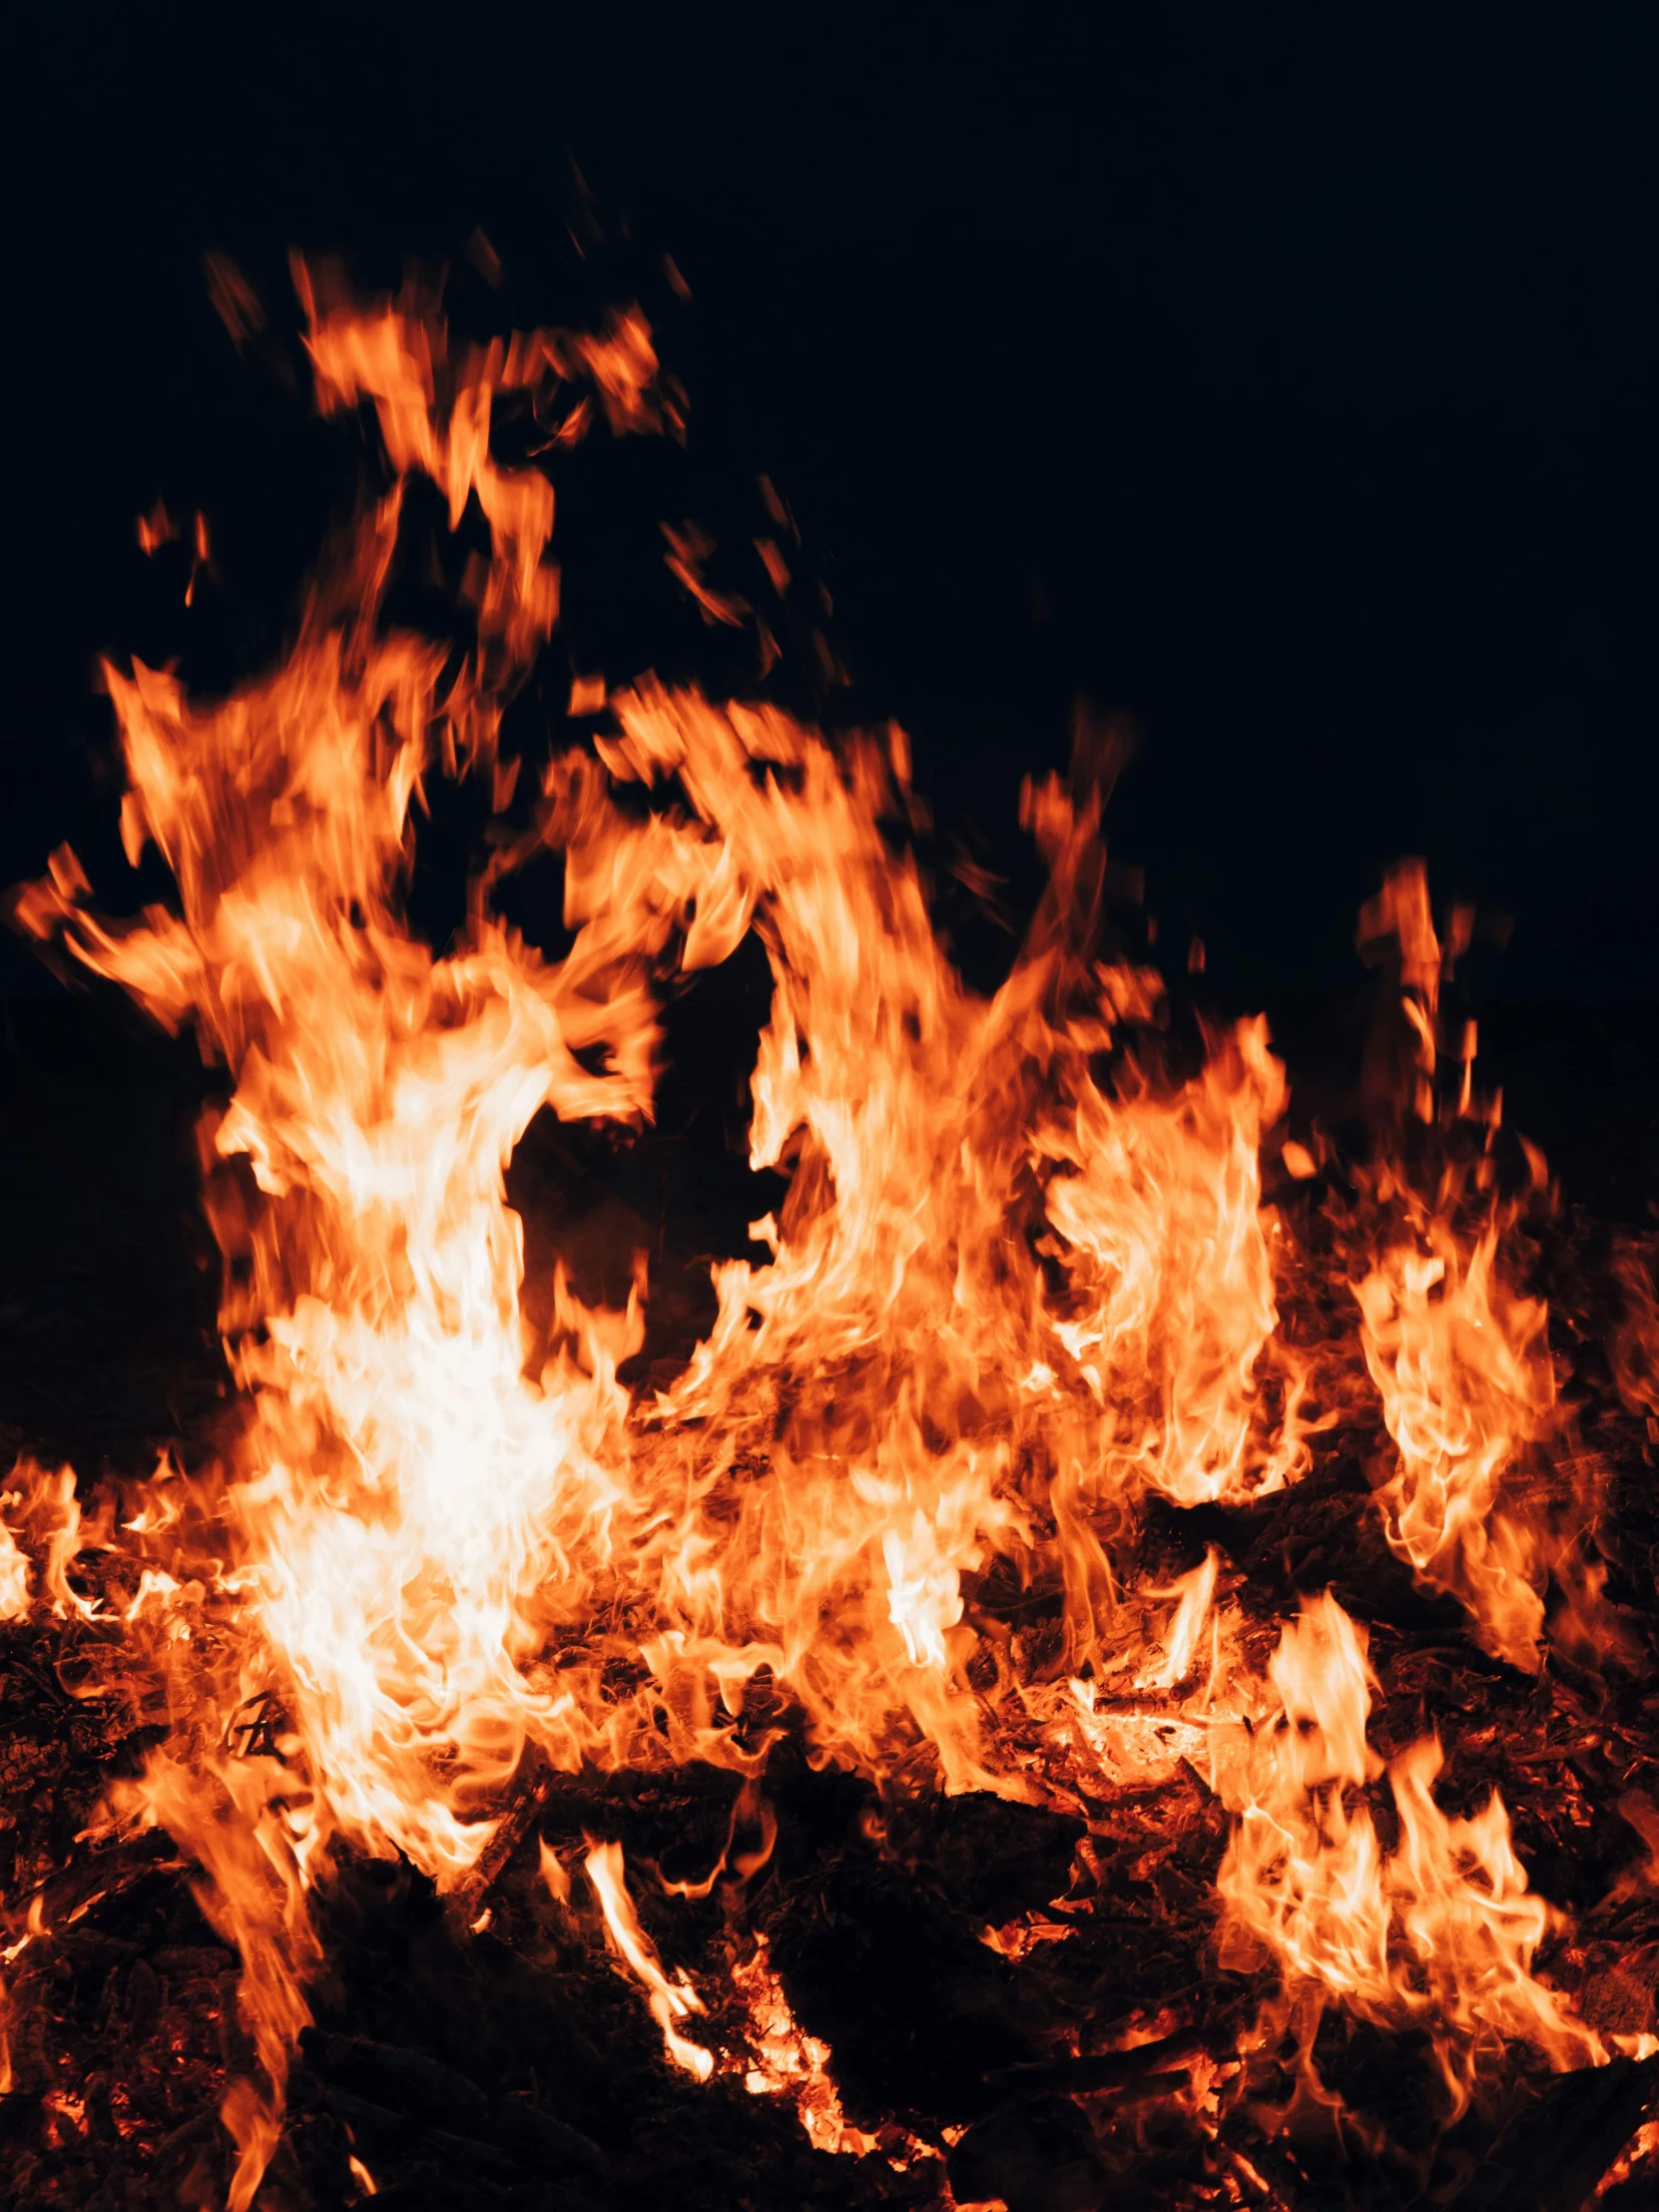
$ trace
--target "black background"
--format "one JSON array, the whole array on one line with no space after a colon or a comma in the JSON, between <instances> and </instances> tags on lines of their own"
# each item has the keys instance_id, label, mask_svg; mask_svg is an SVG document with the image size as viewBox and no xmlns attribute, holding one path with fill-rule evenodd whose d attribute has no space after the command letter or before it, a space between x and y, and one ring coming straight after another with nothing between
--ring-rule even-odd
<instances>
[{"instance_id":1,"label":"black background","mask_svg":"<svg viewBox=\"0 0 1659 2212\"><path fill-rule=\"evenodd\" d=\"M1353 912L1393 853L1426 852L1435 882L1516 917L1493 989L1526 999L1648 998L1659 984L1654 882L1655 369L1659 364L1654 34L1640 11L1386 10L825 7L684 10L37 8L7 32L9 451L4 622L4 876L33 871L62 836L107 857L113 805L92 670L100 649L176 655L208 687L251 672L276 650L303 569L356 464L267 357L238 358L205 298L203 250L234 253L286 326L285 247L342 251L365 276L391 278L408 251L455 264L456 316L584 311L629 265L613 248L625 217L639 269L673 255L695 303L647 302L692 396L691 481L714 510L769 471L800 517L854 684L850 707L904 718L942 816L1005 856L1020 776L1063 759L1073 697L1131 709L1147 741L1113 811L1116 851L1142 863L1169 941L1202 931L1219 988L1246 995L1328 988L1353 974ZM140 558L132 520L159 495L212 521L221 577L185 617L182 565ZM595 635L625 641L661 548L606 559L588 571ZM571 242L574 157L614 251L581 261ZM510 284L494 303L460 259L475 224L501 251ZM7 989L31 987L22 948L5 952ZM578 604L580 530L559 545ZM664 658L641 611L638 658ZM680 497L645 476L626 498Z\"/></svg>"}]
</instances>

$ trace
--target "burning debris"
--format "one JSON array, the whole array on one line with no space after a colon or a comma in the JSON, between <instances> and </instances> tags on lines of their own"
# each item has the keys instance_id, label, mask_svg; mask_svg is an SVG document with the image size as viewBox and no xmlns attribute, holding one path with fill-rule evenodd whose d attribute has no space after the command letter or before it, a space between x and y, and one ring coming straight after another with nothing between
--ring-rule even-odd
<instances>
[{"instance_id":1,"label":"burning debris","mask_svg":"<svg viewBox=\"0 0 1659 2212\"><path fill-rule=\"evenodd\" d=\"M1547 1227L1543 1167L1475 1093L1472 1031L1446 1051L1438 996L1469 926L1436 933L1420 868L1398 870L1362 926L1391 967L1387 1081L1370 1131L1287 1133L1288 1081L1261 1018L1175 1045L1161 974L1104 946L1103 756L1023 796L1049 884L1002 987L974 995L940 945L909 831L920 819L899 731L831 742L773 707L582 677L587 736L528 775L501 724L559 618L550 475L502 453L505 418L541 452L679 425L643 316L460 348L426 299L352 302L336 277L295 265L319 408L375 419L385 484L321 571L283 664L216 706L148 667L105 671L126 754L126 854L160 851L177 898L112 922L67 847L16 905L21 926L200 1044L231 1082L199 1130L237 1415L139 1479L92 1484L19 1458L0 1521L8 1859L0 2060L17 2204L638 2204L1208 2205L1636 2203L1655 2178L1659 1817L1648 1795L1649 1507L1656 1306L1645 1251L1627 1244L1600 1273ZM642 1248L620 1307L531 1281L504 1173L538 1115L649 1141L669 991L756 938L773 988L753 1075L750 1163L788 1191L713 1274L713 1319L688 1359L642 1376L653 1279ZM438 776L487 779L498 829L453 947L434 953L403 915L415 816ZM409 508L426 480L464 546L465 648L416 636L388 615ZM499 888L545 854L562 868L564 949L542 952L501 916ZM1578 1316L1574 1373L1552 1345L1546 1280Z\"/></svg>"}]
</instances>

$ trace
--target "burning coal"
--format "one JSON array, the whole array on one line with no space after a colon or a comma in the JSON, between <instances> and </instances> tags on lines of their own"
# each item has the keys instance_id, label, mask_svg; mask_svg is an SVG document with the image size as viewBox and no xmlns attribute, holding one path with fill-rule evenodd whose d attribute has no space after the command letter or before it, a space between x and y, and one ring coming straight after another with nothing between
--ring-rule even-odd
<instances>
[{"instance_id":1,"label":"burning coal","mask_svg":"<svg viewBox=\"0 0 1659 2212\"><path fill-rule=\"evenodd\" d=\"M773 1851L768 1760L790 1731L896 1802L942 1789L1073 1815L1187 1771L1226 1814L1213 1900L1219 1968L1265 1973L1270 1994L1225 2048L1164 2022L1050 2060L1114 2096L1141 2069L1214 2148L1215 2202L1267 2201L1268 2184L1221 2133L1236 2107L1268 2138L1343 2107L1321 2074L1320 2023L1338 2013L1425 2045L1447 2128L1518 2048L1560 2072L1659 2051L1654 2035L1593 2027L1538 1966L1565 1920L1529 1886L1499 1793L1468 1818L1440 1810L1433 1734L1378 1752L1366 1632L1331 1594L1309 1595L1272 1644L1214 1542L1175 1583L1134 1578L1148 1510L1251 1508L1364 1448L1384 1541L1494 1659L1537 1676L1555 1632L1579 1665L1621 1652L1592 1538L1603 1478L1567 1450L1543 1304L1522 1289L1510 1251L1527 1196L1500 1172L1497 1113L1472 1087L1473 1036L1446 1055L1437 995L1467 928L1436 934L1420 869L1400 870L1364 924L1394 960L1410 1064L1398 1147L1330 1175L1330 1147L1287 1140L1287 1079L1260 1018L1211 1035L1196 1073L1173 1073L1159 1043L1166 988L1153 967L1101 957L1104 778L1087 761L1022 796L1048 886L1007 978L990 998L969 991L943 951L905 828L918 808L896 728L833 743L768 705L585 683L597 733L520 793L501 718L558 623L551 475L498 454L499 411L529 412L543 449L676 427L679 409L638 309L591 336L548 330L463 348L419 298L357 302L328 274L295 265L319 409L377 423L385 488L322 567L282 664L217 704L144 665L104 671L124 744L126 853L160 852L177 896L125 923L103 919L69 849L18 900L19 922L223 1062L235 1088L200 1130L207 1202L225 1262L221 1330L243 1416L223 1461L160 1470L122 1509L81 1499L73 1475L19 1464L0 1526L0 1615L101 1621L109 1680L166 1721L141 1775L110 1787L101 1835L163 1829L196 1866L203 1908L242 1958L240 2005L255 2059L225 2094L237 2212L254 2202L283 2127L285 2084L326 1960L314 1903L352 1858L407 1862L486 1926L485 1894L556 1776L718 1768L743 1784L717 1878L736 1906ZM526 1319L523 1238L503 1173L536 1114L636 1130L652 1118L664 991L757 937L774 991L752 1078L751 1165L788 1173L788 1199L714 1275L718 1319L675 1381L627 1383L652 1288L643 1252L625 1310L587 1307L560 1271L547 1333ZM574 1913L585 1885L674 2066L794 2099L819 2146L945 2169L952 2143L849 2127L835 2097L833 2044L801 2029L762 1945L729 1962L721 1991L659 1955L619 1843L589 1836L578 1871L541 1844L549 1909ZM459 939L440 955L411 934L402 905L418 815L434 777L487 779L501 827ZM464 651L397 629L385 612L409 491L422 478L472 536ZM567 951L547 958L500 917L496 888L538 853L560 856ZM985 1931L1003 1958L1064 1939L1112 1886L1091 1878L1042 1917ZM38 1898L5 1946L8 1976L46 1933ZM1651 1335L1621 1356L1651 1405Z\"/></svg>"}]
</instances>

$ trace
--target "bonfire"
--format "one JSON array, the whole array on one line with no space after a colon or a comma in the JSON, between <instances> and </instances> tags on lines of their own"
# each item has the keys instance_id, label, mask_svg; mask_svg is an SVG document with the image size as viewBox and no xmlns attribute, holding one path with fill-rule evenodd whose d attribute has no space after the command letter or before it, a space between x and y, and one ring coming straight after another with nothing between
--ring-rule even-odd
<instances>
[{"instance_id":1,"label":"bonfire","mask_svg":"<svg viewBox=\"0 0 1659 2212\"><path fill-rule=\"evenodd\" d=\"M199 1128L204 1201L221 1254L226 1408L147 1465L89 1475L19 1457L0 1524L0 1671L72 1747L91 1812L64 1848L14 1853L0 1948L0 2074L14 2204L253 2206L1633 2206L1659 2183L1659 1815L1649 1794L1654 1603L1641 1519L1659 1399L1650 1252L1569 1234L1547 1169L1480 1078L1473 1025L1442 1004L1473 924L1402 861L1360 919L1381 992L1366 1098L1339 1127L1306 1116L1264 1018L1205 1022L1107 913L1105 816L1118 758L1084 720L1069 776L1027 782L1020 808L1047 885L997 989L964 983L934 918L903 732L823 735L771 703L580 671L542 754L503 741L506 710L558 650L555 486L577 440L679 434L684 410L643 313L463 344L426 294L357 298L336 271L294 264L316 407L374 439L377 486L322 562L280 663L213 702L137 662L103 671L124 749L126 857L165 862L169 896L115 920L68 846L15 899L15 919L64 969L117 986L224 1075ZM758 1217L736 1226L689 1353L652 1359L650 1241L612 1253L606 1299L563 1253L535 1268L505 1178L532 1129L565 1124L618 1156L651 1141L669 1006L755 944L772 988L746 1095ZM454 939L423 942L404 898L430 795L457 778L488 791L493 827ZM462 575L453 636L416 635L389 608L434 486ZM763 673L782 623L709 581L696 533L674 530L668 564L713 623L753 629ZM551 857L563 904L536 942L504 916L504 888ZM777 496L757 575L785 603L797 550Z\"/></svg>"}]
</instances>

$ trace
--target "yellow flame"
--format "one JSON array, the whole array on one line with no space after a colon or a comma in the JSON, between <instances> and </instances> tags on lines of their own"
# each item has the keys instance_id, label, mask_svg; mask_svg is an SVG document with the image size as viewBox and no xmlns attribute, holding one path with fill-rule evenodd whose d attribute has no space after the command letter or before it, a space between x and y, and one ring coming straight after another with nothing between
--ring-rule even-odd
<instances>
[{"instance_id":1,"label":"yellow flame","mask_svg":"<svg viewBox=\"0 0 1659 2212\"><path fill-rule=\"evenodd\" d=\"M679 2033L677 2023L706 2008L684 1973L669 1978L652 1943L641 1928L625 1882L622 1846L615 1843L597 1844L590 1840L583 1867L602 1907L608 1935L614 1949L646 1990L649 2006L663 2033L665 2048L673 2061L700 2080L707 2080L715 2068L714 2052Z\"/></svg>"}]
</instances>

